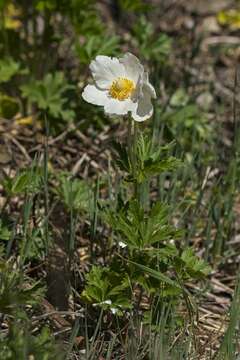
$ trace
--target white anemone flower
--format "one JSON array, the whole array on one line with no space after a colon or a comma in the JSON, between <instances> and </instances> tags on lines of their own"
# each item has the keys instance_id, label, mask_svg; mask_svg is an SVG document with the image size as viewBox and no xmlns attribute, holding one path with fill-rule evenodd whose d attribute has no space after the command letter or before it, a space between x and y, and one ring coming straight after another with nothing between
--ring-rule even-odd
<instances>
[{"instance_id":1,"label":"white anemone flower","mask_svg":"<svg viewBox=\"0 0 240 360\"><path fill-rule=\"evenodd\" d=\"M84 100L95 105L103 106L106 114L111 115L126 115L130 112L135 121L141 122L152 116L153 112L153 107L151 101L152 98L156 98L155 88L149 83L148 74L144 69L137 57L130 53L126 53L122 58L113 58L101 55L97 56L96 59L91 62L90 68L94 81L94 85L87 85L84 90L82 95Z\"/></svg>"},{"instance_id":2,"label":"white anemone flower","mask_svg":"<svg viewBox=\"0 0 240 360\"><path fill-rule=\"evenodd\" d=\"M119 245L121 248L124 248L128 245L123 242L121 241L120 240Z\"/></svg>"}]
</instances>

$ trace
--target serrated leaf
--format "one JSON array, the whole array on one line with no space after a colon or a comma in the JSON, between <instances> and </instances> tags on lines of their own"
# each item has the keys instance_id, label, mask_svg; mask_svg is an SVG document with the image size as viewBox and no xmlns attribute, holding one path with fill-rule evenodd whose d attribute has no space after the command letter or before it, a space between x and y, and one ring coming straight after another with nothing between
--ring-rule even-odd
<instances>
[{"instance_id":1,"label":"serrated leaf","mask_svg":"<svg viewBox=\"0 0 240 360\"><path fill-rule=\"evenodd\" d=\"M116 163L121 170L129 173L131 170L131 166L128 153L126 146L124 146L120 143L116 142L113 142L112 145L117 155L115 158Z\"/></svg>"},{"instance_id":2,"label":"serrated leaf","mask_svg":"<svg viewBox=\"0 0 240 360\"><path fill-rule=\"evenodd\" d=\"M29 83L21 86L22 95L28 99L31 103L36 103L40 110L44 110L48 111L51 116L55 118L59 117L66 121L72 121L75 113L72 109L65 109L68 100L65 95L66 91L75 89L74 86L67 83L62 72L57 72L53 74L48 74L41 80L33 80Z\"/></svg>"},{"instance_id":3,"label":"serrated leaf","mask_svg":"<svg viewBox=\"0 0 240 360\"><path fill-rule=\"evenodd\" d=\"M4 179L2 184L4 188L8 193L11 196L23 193L27 191L33 193L38 192L41 184L42 178L41 168L36 168L38 169L34 169L24 170L22 171L13 178L8 177L8 176Z\"/></svg>"},{"instance_id":4,"label":"serrated leaf","mask_svg":"<svg viewBox=\"0 0 240 360\"><path fill-rule=\"evenodd\" d=\"M105 55L108 56L113 56L118 54L119 52L119 45L120 39L118 36L114 35L105 35L107 36L99 35L88 35L90 36L86 36L84 46L81 43L81 46L78 42L75 47L75 50L79 58L81 64L87 64L94 58L99 54Z\"/></svg>"},{"instance_id":5,"label":"serrated leaf","mask_svg":"<svg viewBox=\"0 0 240 360\"><path fill-rule=\"evenodd\" d=\"M209 274L211 270L210 266L202 259L200 259L194 254L192 249L190 248L188 248L184 250L181 256L181 259L184 263L185 268L186 266L186 271L192 276L196 275L200 276L205 276Z\"/></svg>"},{"instance_id":6,"label":"serrated leaf","mask_svg":"<svg viewBox=\"0 0 240 360\"><path fill-rule=\"evenodd\" d=\"M178 232L169 223L169 210L165 203L156 203L148 213L145 213L138 201L134 200L126 204L116 212L109 209L105 211L105 220L110 224L112 228L120 234L122 238L122 242L128 245L130 249L137 249L142 250L147 247L163 241L167 242L171 239L179 236Z\"/></svg>"},{"instance_id":7,"label":"serrated leaf","mask_svg":"<svg viewBox=\"0 0 240 360\"><path fill-rule=\"evenodd\" d=\"M164 172L167 172L175 170L179 167L182 162L180 160L173 157L169 157L169 158L163 160L155 161L149 160L144 163L144 167L141 172L140 170L137 175L137 179L138 183L142 183L143 182L150 177L158 175Z\"/></svg>"},{"instance_id":8,"label":"serrated leaf","mask_svg":"<svg viewBox=\"0 0 240 360\"><path fill-rule=\"evenodd\" d=\"M59 176L59 180L60 184L55 190L55 191L59 196L68 210L85 211L91 212L93 208L93 198L94 198L92 189L86 181L77 179L70 179L68 174L64 174Z\"/></svg>"},{"instance_id":9,"label":"serrated leaf","mask_svg":"<svg viewBox=\"0 0 240 360\"><path fill-rule=\"evenodd\" d=\"M14 76L19 73L20 68L20 64L12 59L13 58L8 58L0 60L0 83L8 82Z\"/></svg>"}]
</instances>

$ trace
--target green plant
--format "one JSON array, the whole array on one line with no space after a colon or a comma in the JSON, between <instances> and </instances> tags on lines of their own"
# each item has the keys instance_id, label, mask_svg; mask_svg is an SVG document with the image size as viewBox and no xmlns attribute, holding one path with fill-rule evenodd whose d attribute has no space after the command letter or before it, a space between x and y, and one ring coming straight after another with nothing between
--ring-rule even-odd
<instances>
[{"instance_id":1,"label":"green plant","mask_svg":"<svg viewBox=\"0 0 240 360\"><path fill-rule=\"evenodd\" d=\"M118 154L117 163L126 174L125 178L128 184L133 182L135 189L133 196L125 204L120 197L116 208L102 208L104 222L108 224L115 234L118 244L119 252L113 257L107 269L102 270L98 267L94 267L87 279L87 286L83 293L89 300L97 302L103 309L110 308L113 303L109 286L109 277L116 277L120 274L120 279L124 279L124 288L119 281L118 298L126 297L126 286L130 287L127 304L134 304L134 296L138 297L137 304L141 303L143 292L153 301L156 296L174 298L182 293L185 297L184 282L191 278L204 278L209 272L209 268L203 260L197 258L190 248L184 249L178 244L183 232L174 228L171 223L170 211L166 204L158 202L151 204L147 211L138 197L139 189L144 181L160 173L175 169L179 162L173 157L167 157L168 151L172 145L161 147L157 150L153 150L149 138L139 134L136 140L134 133L133 144L126 150L123 146L115 145ZM134 292L140 289L138 296Z\"/></svg>"},{"instance_id":2,"label":"green plant","mask_svg":"<svg viewBox=\"0 0 240 360\"><path fill-rule=\"evenodd\" d=\"M11 231L10 231L8 226L4 222L1 218L0 220L0 240L8 241L10 239L11 235Z\"/></svg>"},{"instance_id":3,"label":"green plant","mask_svg":"<svg viewBox=\"0 0 240 360\"><path fill-rule=\"evenodd\" d=\"M0 357L3 359L10 360L14 359L25 360L26 358L30 359L32 358L38 360L53 360L57 358L59 359L63 359L63 355L57 348L52 337L51 338L50 330L46 327L42 328L38 335L32 335L30 327L29 319L27 319L26 315L22 313L18 313L18 322L10 321L9 331L7 337L0 337Z\"/></svg>"},{"instance_id":4,"label":"green plant","mask_svg":"<svg viewBox=\"0 0 240 360\"><path fill-rule=\"evenodd\" d=\"M83 180L75 179L71 179L68 174L61 174L58 178L60 183L58 188L57 186L56 192L60 198L63 202L68 211L72 210L74 211L87 212L85 211L91 212L93 208L93 193L91 188L87 182Z\"/></svg>"},{"instance_id":5,"label":"green plant","mask_svg":"<svg viewBox=\"0 0 240 360\"><path fill-rule=\"evenodd\" d=\"M2 314L15 314L19 307L23 305L34 305L38 304L43 295L43 288L39 281L34 281L28 277L26 277L22 274L21 269L14 269L14 265L13 261L7 261L1 256L0 263L1 270L0 279L0 310Z\"/></svg>"},{"instance_id":6,"label":"green plant","mask_svg":"<svg viewBox=\"0 0 240 360\"><path fill-rule=\"evenodd\" d=\"M75 49L80 62L80 64L86 65L87 64L94 58L99 54L104 55L112 55L110 56L117 55L119 52L120 39L118 36L114 35L110 35L106 34L108 35L89 35L85 37L85 41L84 45L82 44L76 44Z\"/></svg>"},{"instance_id":7,"label":"green plant","mask_svg":"<svg viewBox=\"0 0 240 360\"><path fill-rule=\"evenodd\" d=\"M75 88L74 86L69 84L64 77L63 73L59 72L54 73L56 74L47 74L43 80L34 80L28 84L26 84L21 87L22 95L28 99L31 104L36 104L40 110L47 112L49 116L56 119L60 118L66 121L72 121L74 118L74 111L71 109L65 109L66 104L69 100L66 96L66 92Z\"/></svg>"},{"instance_id":8,"label":"green plant","mask_svg":"<svg viewBox=\"0 0 240 360\"><path fill-rule=\"evenodd\" d=\"M8 58L0 60L0 83L2 83L7 82L12 79L12 77L20 73L20 64L12 59L13 58Z\"/></svg>"},{"instance_id":9,"label":"green plant","mask_svg":"<svg viewBox=\"0 0 240 360\"><path fill-rule=\"evenodd\" d=\"M128 11L147 12L145 11L150 10L151 6L152 5L147 4L142 0L119 0L119 3L123 10Z\"/></svg>"},{"instance_id":10,"label":"green plant","mask_svg":"<svg viewBox=\"0 0 240 360\"><path fill-rule=\"evenodd\" d=\"M95 266L93 266L89 274L86 275L86 281L87 283L85 289L82 293L82 299L88 302L93 304L94 306L98 306L105 310L110 310L113 314L122 315L124 310L132 308L132 305L130 299L131 290L129 286L129 281L127 277L123 277L125 274L118 273L108 268L102 268Z\"/></svg>"},{"instance_id":11,"label":"green plant","mask_svg":"<svg viewBox=\"0 0 240 360\"><path fill-rule=\"evenodd\" d=\"M133 30L133 41L137 46L142 57L152 62L156 61L161 64L164 64L169 56L171 49L171 40L169 36L163 33L156 35L152 23L145 18L147 17L141 16L134 26L132 32Z\"/></svg>"},{"instance_id":12,"label":"green plant","mask_svg":"<svg viewBox=\"0 0 240 360\"><path fill-rule=\"evenodd\" d=\"M4 118L9 119L13 118L18 112L19 110L19 105L18 101L14 98L9 96L2 93L0 93L0 116Z\"/></svg>"},{"instance_id":13,"label":"green plant","mask_svg":"<svg viewBox=\"0 0 240 360\"><path fill-rule=\"evenodd\" d=\"M214 155L211 152L211 145L214 140L214 126L208 119L205 112L199 108L198 104L194 103L183 89L179 89L170 97L169 105L161 115L162 120L166 126L165 135L169 140L175 140L184 152L186 156L191 156L195 154L201 154L202 157L212 159ZM181 132L181 137L177 135Z\"/></svg>"},{"instance_id":14,"label":"green plant","mask_svg":"<svg viewBox=\"0 0 240 360\"><path fill-rule=\"evenodd\" d=\"M7 176L3 179L2 184L9 197L21 194L28 192L28 194L32 193L36 193L40 188L42 184L42 175L43 177L42 169L38 167L33 167L33 168L21 171L14 177Z\"/></svg>"},{"instance_id":15,"label":"green plant","mask_svg":"<svg viewBox=\"0 0 240 360\"><path fill-rule=\"evenodd\" d=\"M180 160L168 155L170 150L174 144L172 143L165 146L159 147L156 149L153 148L152 143L150 137L146 135L140 134L136 142L135 146L135 150L134 159L131 153L127 150L125 146L118 143L114 143L114 149L117 155L116 159L116 163L121 170L128 173L128 176L126 177L126 181L131 182L135 182L135 181L139 184L152 177L161 173L175 170L181 164Z\"/></svg>"}]
</instances>

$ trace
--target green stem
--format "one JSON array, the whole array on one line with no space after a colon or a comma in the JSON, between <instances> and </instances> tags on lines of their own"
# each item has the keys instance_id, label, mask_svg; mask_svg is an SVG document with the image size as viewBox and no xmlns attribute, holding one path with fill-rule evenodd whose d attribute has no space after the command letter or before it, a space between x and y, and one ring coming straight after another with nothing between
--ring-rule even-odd
<instances>
[{"instance_id":1,"label":"green stem","mask_svg":"<svg viewBox=\"0 0 240 360\"><path fill-rule=\"evenodd\" d=\"M137 191L136 170L136 165L137 157L136 159L137 145L137 127L135 121L132 120L130 116L128 119L128 150L129 158L131 166L132 174L133 178L134 190L134 197L137 198Z\"/></svg>"},{"instance_id":2,"label":"green stem","mask_svg":"<svg viewBox=\"0 0 240 360\"><path fill-rule=\"evenodd\" d=\"M134 121L129 117L128 120L128 149L132 172L134 188L134 196L139 202L143 207L145 209L147 209L148 205L148 201L149 183L150 182L146 181L141 184L138 183L137 178L137 145L138 141L139 129L138 123Z\"/></svg>"},{"instance_id":3,"label":"green stem","mask_svg":"<svg viewBox=\"0 0 240 360\"><path fill-rule=\"evenodd\" d=\"M149 207L149 182L150 181L146 180L144 182L138 185L138 198L141 205L144 209L145 210L147 210Z\"/></svg>"},{"instance_id":4,"label":"green stem","mask_svg":"<svg viewBox=\"0 0 240 360\"><path fill-rule=\"evenodd\" d=\"M131 132L132 134L132 121L130 117L127 118L128 123L128 127L127 140L128 152L131 164L132 164L131 151L132 137Z\"/></svg>"}]
</instances>

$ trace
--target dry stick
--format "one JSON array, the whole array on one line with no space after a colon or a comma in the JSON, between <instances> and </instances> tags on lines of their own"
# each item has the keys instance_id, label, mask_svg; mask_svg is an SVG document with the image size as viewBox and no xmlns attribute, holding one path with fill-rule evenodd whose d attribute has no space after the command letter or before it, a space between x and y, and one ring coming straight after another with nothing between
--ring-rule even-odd
<instances>
[{"instance_id":1,"label":"dry stick","mask_svg":"<svg viewBox=\"0 0 240 360\"><path fill-rule=\"evenodd\" d=\"M79 172L80 168L83 163L87 158L87 154L85 152L80 158L74 165L71 172L72 172L73 176L74 176Z\"/></svg>"},{"instance_id":2,"label":"dry stick","mask_svg":"<svg viewBox=\"0 0 240 360\"><path fill-rule=\"evenodd\" d=\"M16 145L23 154L28 162L31 162L32 160L30 156L28 154L26 150L23 145L20 144L18 140L13 137L12 135L8 134L6 134L9 139Z\"/></svg>"},{"instance_id":3,"label":"dry stick","mask_svg":"<svg viewBox=\"0 0 240 360\"><path fill-rule=\"evenodd\" d=\"M64 139L68 134L72 132L77 131L77 126L70 124L68 128L61 133L61 134L54 138L50 139L48 139L48 146L53 145L57 142ZM37 146L33 147L30 151L30 152L34 152L41 149L42 148L42 144L38 144Z\"/></svg>"}]
</instances>

